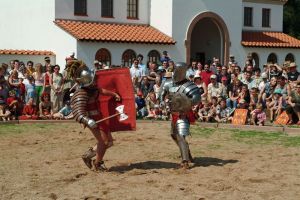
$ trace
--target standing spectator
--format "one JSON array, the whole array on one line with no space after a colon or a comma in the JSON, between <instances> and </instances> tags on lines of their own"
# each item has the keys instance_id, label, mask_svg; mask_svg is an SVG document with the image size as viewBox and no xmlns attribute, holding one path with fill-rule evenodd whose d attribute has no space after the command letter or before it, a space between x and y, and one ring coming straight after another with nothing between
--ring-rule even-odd
<instances>
[{"instance_id":1,"label":"standing spectator","mask_svg":"<svg viewBox=\"0 0 300 200\"><path fill-rule=\"evenodd\" d=\"M161 86L161 81L160 77L157 77L156 80L156 82L154 86L153 85L153 89L157 100L159 97L159 93Z\"/></svg>"},{"instance_id":2,"label":"standing spectator","mask_svg":"<svg viewBox=\"0 0 300 200\"><path fill-rule=\"evenodd\" d=\"M18 76L18 71L16 71L14 70L9 78L8 81L11 89L15 91L15 94L18 98L20 95L20 89L22 81L21 80Z\"/></svg>"},{"instance_id":3,"label":"standing spectator","mask_svg":"<svg viewBox=\"0 0 300 200\"><path fill-rule=\"evenodd\" d=\"M251 78L252 74L250 71L246 71L244 74L244 79L242 79L242 83L246 85L247 85L248 89L251 89L254 85L254 80Z\"/></svg>"},{"instance_id":4,"label":"standing spectator","mask_svg":"<svg viewBox=\"0 0 300 200\"><path fill-rule=\"evenodd\" d=\"M201 76L198 74L196 74L194 78L194 82L197 86L199 89L201 94L201 98L204 99L206 99L207 95L207 87L206 85L202 80Z\"/></svg>"},{"instance_id":5,"label":"standing spectator","mask_svg":"<svg viewBox=\"0 0 300 200\"><path fill-rule=\"evenodd\" d=\"M197 70L195 72L195 76L198 75L200 75L201 71L202 73L203 68L202 64L199 62L197 62Z\"/></svg>"},{"instance_id":6,"label":"standing spectator","mask_svg":"<svg viewBox=\"0 0 300 200\"><path fill-rule=\"evenodd\" d=\"M269 67L269 78L275 77L277 78L282 75L282 69L279 65L275 64L270 64Z\"/></svg>"},{"instance_id":7,"label":"standing spectator","mask_svg":"<svg viewBox=\"0 0 300 200\"><path fill-rule=\"evenodd\" d=\"M46 93L50 94L51 90L50 79L52 72L51 72L52 70L50 65L48 65L46 69L46 72L44 74L43 89L42 93Z\"/></svg>"},{"instance_id":8,"label":"standing spectator","mask_svg":"<svg viewBox=\"0 0 300 200\"><path fill-rule=\"evenodd\" d=\"M299 84L300 80L300 74L297 70L297 66L296 63L292 62L294 63L290 63L289 67L288 65L289 71L287 74L288 78L289 83L290 81L290 86L293 88L295 88L298 82Z\"/></svg>"},{"instance_id":9,"label":"standing spectator","mask_svg":"<svg viewBox=\"0 0 300 200\"><path fill-rule=\"evenodd\" d=\"M36 91L34 78L31 76L28 77L29 83L30 84L26 84L25 86L26 94L25 101L26 105L27 103L29 100L29 99L33 99L35 105L36 99Z\"/></svg>"},{"instance_id":10,"label":"standing spectator","mask_svg":"<svg viewBox=\"0 0 300 200\"><path fill-rule=\"evenodd\" d=\"M139 61L138 59L134 59L134 61L133 65L130 69L130 72L134 88L134 91L137 92L140 88L140 84L143 76L145 76L145 74L143 70L139 67Z\"/></svg>"},{"instance_id":11,"label":"standing spectator","mask_svg":"<svg viewBox=\"0 0 300 200\"><path fill-rule=\"evenodd\" d=\"M194 77L196 73L197 62L196 61L192 61L192 62L191 66L189 66L186 72L186 78L189 79L190 77Z\"/></svg>"},{"instance_id":12,"label":"standing spectator","mask_svg":"<svg viewBox=\"0 0 300 200\"><path fill-rule=\"evenodd\" d=\"M42 72L45 73L49 71L51 74L53 71L53 67L55 67L51 65L51 61L50 57L46 57L44 58L45 64L42 69ZM49 70L50 67L50 72Z\"/></svg>"},{"instance_id":13,"label":"standing spectator","mask_svg":"<svg viewBox=\"0 0 300 200\"><path fill-rule=\"evenodd\" d=\"M75 83L74 83L73 79L67 76L67 74L66 67L63 72L63 80L64 84L63 89L63 102L70 101L70 95L71 91L70 90Z\"/></svg>"},{"instance_id":14,"label":"standing spectator","mask_svg":"<svg viewBox=\"0 0 300 200\"><path fill-rule=\"evenodd\" d=\"M208 84L208 101L211 101L213 97L218 97L216 98L220 97L221 93L221 83L218 83L216 80L216 75L212 74L210 78L211 82L211 83Z\"/></svg>"},{"instance_id":15,"label":"standing spectator","mask_svg":"<svg viewBox=\"0 0 300 200\"><path fill-rule=\"evenodd\" d=\"M27 62L26 73L27 76L32 76L35 71L35 68L33 66L34 63L32 61L29 61Z\"/></svg>"},{"instance_id":16,"label":"standing spectator","mask_svg":"<svg viewBox=\"0 0 300 200\"><path fill-rule=\"evenodd\" d=\"M300 83L297 83L296 88L296 90L294 90L291 92L291 96L289 97L288 102L287 100L288 105L286 110L289 117L289 121L288 124L292 124L293 122L293 114L295 114L297 116L298 120L297 125L300 125Z\"/></svg>"},{"instance_id":17,"label":"standing spectator","mask_svg":"<svg viewBox=\"0 0 300 200\"><path fill-rule=\"evenodd\" d=\"M161 64L162 63L165 61L169 62L171 60L170 56L167 51L163 51L162 56L160 62L161 60Z\"/></svg>"},{"instance_id":18,"label":"standing spectator","mask_svg":"<svg viewBox=\"0 0 300 200\"><path fill-rule=\"evenodd\" d=\"M41 63L37 63L36 65L35 63L35 69L36 67L35 71L32 76L33 76L33 77L35 81L35 87L36 93L35 91L36 97L36 101L36 105L39 105L40 99L43 91L44 81L44 74L42 72L42 65Z\"/></svg>"},{"instance_id":19,"label":"standing spectator","mask_svg":"<svg viewBox=\"0 0 300 200\"><path fill-rule=\"evenodd\" d=\"M174 67L175 65L174 61L170 60L168 63L167 73L168 72L173 72L174 71Z\"/></svg>"},{"instance_id":20,"label":"standing spectator","mask_svg":"<svg viewBox=\"0 0 300 200\"><path fill-rule=\"evenodd\" d=\"M210 68L208 64L205 64L204 67L204 71L201 72L200 75L201 76L204 83L208 86L209 82L210 84L210 78L212 74L213 76L213 72L209 70L211 69Z\"/></svg>"},{"instance_id":21,"label":"standing spectator","mask_svg":"<svg viewBox=\"0 0 300 200\"><path fill-rule=\"evenodd\" d=\"M60 67L57 65L55 65L54 68L54 72L51 76L50 78L51 92L51 101L53 105L53 112L55 113L59 111L62 107L63 103L63 87L64 83L63 81L63 77L61 73L59 73Z\"/></svg>"},{"instance_id":22,"label":"standing spectator","mask_svg":"<svg viewBox=\"0 0 300 200\"><path fill-rule=\"evenodd\" d=\"M143 63L143 57L144 59L143 55L139 54L138 53L137 58L139 62L139 67L143 70L145 75L148 75L149 74L147 66Z\"/></svg>"}]
</instances>

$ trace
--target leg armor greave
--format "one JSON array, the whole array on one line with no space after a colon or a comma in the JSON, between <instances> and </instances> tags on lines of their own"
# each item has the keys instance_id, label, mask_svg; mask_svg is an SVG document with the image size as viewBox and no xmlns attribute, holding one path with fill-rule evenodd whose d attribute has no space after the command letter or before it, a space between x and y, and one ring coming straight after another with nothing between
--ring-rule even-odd
<instances>
[{"instance_id":1,"label":"leg armor greave","mask_svg":"<svg viewBox=\"0 0 300 200\"><path fill-rule=\"evenodd\" d=\"M171 136L178 146L179 147L182 159L182 161L191 161L191 157L189 147L187 141L185 140L185 136L189 135L189 124L188 120L182 119L180 119L175 122L177 123L172 125L172 132Z\"/></svg>"}]
</instances>

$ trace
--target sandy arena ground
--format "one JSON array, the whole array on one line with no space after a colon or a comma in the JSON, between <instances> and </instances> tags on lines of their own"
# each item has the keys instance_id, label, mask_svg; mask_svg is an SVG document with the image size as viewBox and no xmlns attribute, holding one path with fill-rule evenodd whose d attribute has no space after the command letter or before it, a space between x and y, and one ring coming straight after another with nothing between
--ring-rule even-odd
<instances>
[{"instance_id":1,"label":"sandy arena ground","mask_svg":"<svg viewBox=\"0 0 300 200\"><path fill-rule=\"evenodd\" d=\"M0 199L53 199L84 199L88 200L95 199L177 199L181 200L240 199L249 199L258 200L262 199L287 200L300 199L300 147L287 147L276 143L266 144L243 142L232 139L230 130L201 135L194 134L189 140L192 153L195 158L195 166L189 170L178 169L179 153L178 149L169 136L169 124L161 122L153 123L139 123L137 132L130 132L114 133L115 144L107 153L105 157L106 166L110 168L109 172L99 174L91 171L81 161L81 154L96 142L88 130L83 130L77 123L48 125L16 125L7 128L8 133L0 133Z\"/></svg>"}]
</instances>

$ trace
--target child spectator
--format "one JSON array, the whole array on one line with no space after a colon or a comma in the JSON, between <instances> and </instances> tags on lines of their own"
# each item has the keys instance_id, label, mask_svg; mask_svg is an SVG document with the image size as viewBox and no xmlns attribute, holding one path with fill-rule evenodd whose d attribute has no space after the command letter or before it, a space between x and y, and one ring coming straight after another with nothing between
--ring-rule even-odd
<instances>
[{"instance_id":1,"label":"child spectator","mask_svg":"<svg viewBox=\"0 0 300 200\"><path fill-rule=\"evenodd\" d=\"M146 117L148 113L147 112L145 98L144 100L143 93L140 91L138 91L137 96L135 99L136 107L137 116L138 118L142 118Z\"/></svg>"},{"instance_id":2,"label":"child spectator","mask_svg":"<svg viewBox=\"0 0 300 200\"><path fill-rule=\"evenodd\" d=\"M41 96L41 101L39 105L39 117L42 119L52 119L53 113L53 106L50 100L50 95L47 93L43 93L42 98Z\"/></svg>"},{"instance_id":3,"label":"child spectator","mask_svg":"<svg viewBox=\"0 0 300 200\"><path fill-rule=\"evenodd\" d=\"M241 91L238 96L238 107L244 109L244 108L248 108L250 101L250 96L249 92L248 87L245 83L244 85L242 85Z\"/></svg>"},{"instance_id":4,"label":"child spectator","mask_svg":"<svg viewBox=\"0 0 300 200\"><path fill-rule=\"evenodd\" d=\"M204 102L204 104L203 108L199 109L198 114L199 118L197 119L202 122L210 122L212 119L212 114L210 110L210 104L208 102Z\"/></svg>"},{"instance_id":5,"label":"child spectator","mask_svg":"<svg viewBox=\"0 0 300 200\"><path fill-rule=\"evenodd\" d=\"M263 110L263 108L262 104L258 104L254 110L250 113L251 117L251 122L249 122L253 125L255 125L264 126L265 124L266 118L266 114Z\"/></svg>"},{"instance_id":6,"label":"child spectator","mask_svg":"<svg viewBox=\"0 0 300 200\"><path fill-rule=\"evenodd\" d=\"M21 107L21 103L19 98L15 96L17 95L16 94L15 90L11 90L9 93L9 98L8 96L6 104L8 105L8 108L12 115L12 119L14 120L18 119L19 113L21 112L19 112Z\"/></svg>"},{"instance_id":7,"label":"child spectator","mask_svg":"<svg viewBox=\"0 0 300 200\"><path fill-rule=\"evenodd\" d=\"M281 90L279 89L275 89L272 101L271 102L269 105L270 115L270 121L272 122L277 118L275 117L279 116L285 107L286 105L285 99L282 96Z\"/></svg>"},{"instance_id":8,"label":"child spectator","mask_svg":"<svg viewBox=\"0 0 300 200\"><path fill-rule=\"evenodd\" d=\"M6 121L10 120L11 114L11 113L5 103L0 103L0 121L3 120L1 121Z\"/></svg>"},{"instance_id":9,"label":"child spectator","mask_svg":"<svg viewBox=\"0 0 300 200\"><path fill-rule=\"evenodd\" d=\"M70 101L66 101L65 106L57 113L53 114L53 118L56 119L72 119L73 117L71 106Z\"/></svg>"},{"instance_id":10,"label":"child spectator","mask_svg":"<svg viewBox=\"0 0 300 200\"><path fill-rule=\"evenodd\" d=\"M33 77L31 76L28 77L29 83L30 84L25 85L26 93L25 103L26 102L27 104L29 100L31 97L33 100L34 105L36 101L36 95L35 82Z\"/></svg>"},{"instance_id":11,"label":"child spectator","mask_svg":"<svg viewBox=\"0 0 300 200\"><path fill-rule=\"evenodd\" d=\"M37 109L35 105L34 106L34 102L33 98L29 98L26 105L24 106L22 114L19 118L21 120L34 120L38 119L37 113Z\"/></svg>"},{"instance_id":12,"label":"child spectator","mask_svg":"<svg viewBox=\"0 0 300 200\"><path fill-rule=\"evenodd\" d=\"M232 114L232 110L231 109L226 107L226 99L221 99L220 103L216 108L216 113L215 120L220 123L224 123L228 122L232 120L232 117L230 115Z\"/></svg>"},{"instance_id":13,"label":"child spectator","mask_svg":"<svg viewBox=\"0 0 300 200\"><path fill-rule=\"evenodd\" d=\"M41 63L37 63L35 66L36 70L33 74L34 75L32 75L35 81L36 98L36 105L39 105L41 95L42 95L43 88L44 82L44 74L42 72L42 65Z\"/></svg>"}]
</instances>

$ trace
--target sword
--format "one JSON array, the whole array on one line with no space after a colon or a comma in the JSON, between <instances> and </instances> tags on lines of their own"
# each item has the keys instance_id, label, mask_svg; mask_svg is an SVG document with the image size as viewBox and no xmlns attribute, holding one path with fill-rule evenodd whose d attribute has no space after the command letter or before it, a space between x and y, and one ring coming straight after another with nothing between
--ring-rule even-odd
<instances>
[{"instance_id":1,"label":"sword","mask_svg":"<svg viewBox=\"0 0 300 200\"><path fill-rule=\"evenodd\" d=\"M113 118L117 116L120 116L120 119L118 120L123 121L127 119L128 119L128 114L127 116L124 112L124 105L122 105L118 106L115 110L117 111L117 113L107 117L100 120L96 121L96 125L97 124L106 120Z\"/></svg>"}]
</instances>

